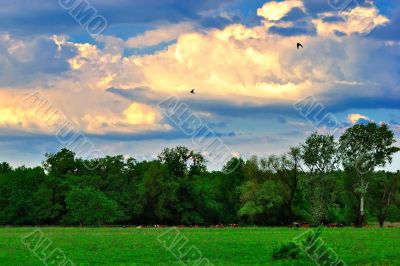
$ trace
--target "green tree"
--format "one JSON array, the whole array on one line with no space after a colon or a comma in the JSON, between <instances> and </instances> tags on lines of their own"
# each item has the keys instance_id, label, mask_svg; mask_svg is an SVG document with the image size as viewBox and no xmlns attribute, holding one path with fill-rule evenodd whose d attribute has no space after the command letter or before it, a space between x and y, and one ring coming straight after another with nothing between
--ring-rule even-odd
<instances>
[{"instance_id":1,"label":"green tree","mask_svg":"<svg viewBox=\"0 0 400 266\"><path fill-rule=\"evenodd\" d=\"M91 225L101 226L102 225L111 224L119 219L123 216L122 212L120 211L116 202L110 199L102 192L90 187L85 187L83 188L74 188L68 192L66 199L67 213L66 221L73 224L77 224L81 226L86 225L86 226Z\"/></svg>"},{"instance_id":2,"label":"green tree","mask_svg":"<svg viewBox=\"0 0 400 266\"><path fill-rule=\"evenodd\" d=\"M369 180L373 172L376 167L384 167L386 164L391 162L394 154L400 150L398 147L392 146L396 141L394 137L394 133L390 130L386 124L376 125L378 124L370 122L366 125L357 124L352 127L347 129L344 134L340 137L340 145L339 150L344 168L349 172L355 174L356 183L353 192L359 195L359 207L357 224L360 228L363 224L365 211L364 207L365 199L368 190Z\"/></svg>"},{"instance_id":3,"label":"green tree","mask_svg":"<svg viewBox=\"0 0 400 266\"><path fill-rule=\"evenodd\" d=\"M199 153L192 151L187 148L182 146L179 146L175 148L167 148L162 151L158 158L162 163L166 165L171 175L177 177L192 176L200 173L206 170L206 166L205 165L206 161L204 157Z\"/></svg>"},{"instance_id":4,"label":"green tree","mask_svg":"<svg viewBox=\"0 0 400 266\"><path fill-rule=\"evenodd\" d=\"M242 204L243 204L238 213L239 217L245 217L247 221L253 224L255 223L264 225L269 224L279 224L277 211L280 206L282 206L284 200L281 195L280 190L279 184L272 180L268 180L260 184L255 181L247 181L244 185L240 187Z\"/></svg>"},{"instance_id":5,"label":"green tree","mask_svg":"<svg viewBox=\"0 0 400 266\"><path fill-rule=\"evenodd\" d=\"M35 225L47 220L47 216L41 212L37 212L37 206L45 205L46 199L42 198L37 198L35 194L42 186L46 178L46 176L42 168L39 167L33 168L20 167L6 174L0 174L0 221L2 224L17 225Z\"/></svg>"},{"instance_id":6,"label":"green tree","mask_svg":"<svg viewBox=\"0 0 400 266\"><path fill-rule=\"evenodd\" d=\"M329 218L329 209L334 208L335 196L335 189L336 183L334 172L338 166L337 145L332 135L322 135L315 132L310 135L302 146L302 160L309 170L305 188L311 203L312 224L319 224L328 222Z\"/></svg>"},{"instance_id":7,"label":"green tree","mask_svg":"<svg viewBox=\"0 0 400 266\"><path fill-rule=\"evenodd\" d=\"M224 209L224 214L221 221L223 223L234 223L238 222L238 211L240 210L242 203L241 201L240 188L246 180L245 172L245 166L246 164L242 158L231 158L226 164L223 169L223 173L215 176L219 177L218 186L218 196L219 202L222 202Z\"/></svg>"},{"instance_id":8,"label":"green tree","mask_svg":"<svg viewBox=\"0 0 400 266\"><path fill-rule=\"evenodd\" d=\"M12 171L12 170L11 166L6 162L2 162L4 163L0 163L0 174L8 173Z\"/></svg>"},{"instance_id":9,"label":"green tree","mask_svg":"<svg viewBox=\"0 0 400 266\"><path fill-rule=\"evenodd\" d=\"M298 188L300 175L302 171L301 162L301 149L297 147L291 147L289 152L281 156L272 155L266 160L265 166L269 168L271 172L276 173L277 175L277 181L279 182L280 186L279 192L281 197L283 200L284 205L287 210L288 214L287 224L292 226L294 216L293 205L296 193Z\"/></svg>"},{"instance_id":10,"label":"green tree","mask_svg":"<svg viewBox=\"0 0 400 266\"><path fill-rule=\"evenodd\" d=\"M372 176L369 189L370 203L372 210L377 217L379 222L380 227L383 227L385 221L389 214L390 207L394 205L399 187L400 181L400 177L398 174L381 171Z\"/></svg>"},{"instance_id":11,"label":"green tree","mask_svg":"<svg viewBox=\"0 0 400 266\"><path fill-rule=\"evenodd\" d=\"M158 161L154 161L150 162L141 162L139 167L143 169L143 183L145 195L145 201L143 214L141 222L149 224L159 223L163 224L167 223L178 223L179 221L177 208L180 204L178 199L179 183L174 179L170 177L167 167Z\"/></svg>"},{"instance_id":12,"label":"green tree","mask_svg":"<svg viewBox=\"0 0 400 266\"><path fill-rule=\"evenodd\" d=\"M176 194L177 202L173 209L176 213L174 221L183 224L197 223L199 220L199 215L195 209L196 200L194 192L195 181L195 177L202 174L206 171L205 158L200 154L190 150L187 148L182 146L171 149L167 148L162 151L158 158L161 163L167 167L170 180L164 183L174 189L175 184L179 185Z\"/></svg>"},{"instance_id":13,"label":"green tree","mask_svg":"<svg viewBox=\"0 0 400 266\"><path fill-rule=\"evenodd\" d=\"M43 166L46 172L50 175L52 175L58 177L63 177L68 174L73 174L77 172L77 166L75 158L75 153L67 149L61 149L58 153L54 154L50 154L50 153L45 154L46 159L44 163L43 161Z\"/></svg>"}]
</instances>

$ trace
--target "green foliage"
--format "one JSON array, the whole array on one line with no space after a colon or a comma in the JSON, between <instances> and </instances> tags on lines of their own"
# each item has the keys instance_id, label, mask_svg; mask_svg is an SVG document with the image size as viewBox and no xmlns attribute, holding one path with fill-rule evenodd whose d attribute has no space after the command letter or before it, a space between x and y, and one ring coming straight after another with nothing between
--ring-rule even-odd
<instances>
[{"instance_id":1,"label":"green foliage","mask_svg":"<svg viewBox=\"0 0 400 266\"><path fill-rule=\"evenodd\" d=\"M352 127L347 129L345 133L340 138L340 145L339 149L342 161L345 168L356 168L361 174L365 174L371 171L376 167L382 167L391 162L393 154L397 153L400 149L392 145L397 142L396 141L394 134L388 127L386 124L376 125L378 124L370 122L367 125L357 124Z\"/></svg>"},{"instance_id":2,"label":"green foliage","mask_svg":"<svg viewBox=\"0 0 400 266\"><path fill-rule=\"evenodd\" d=\"M278 212L279 208L282 207L283 201L279 193L280 187L277 183L271 180L267 180L261 184L259 184L254 181L248 181L240 188L241 192L241 198L243 205L239 211L239 216L241 217L248 218L245 220L252 224L255 223L275 224L279 222L268 217L271 213Z\"/></svg>"},{"instance_id":3,"label":"green foliage","mask_svg":"<svg viewBox=\"0 0 400 266\"><path fill-rule=\"evenodd\" d=\"M361 176L355 166L349 163L357 160L359 154L364 152L381 166L390 161L392 156L398 149L393 146L393 133L384 125L371 124L366 126L357 125L347 130L340 142L341 146L339 150L332 136L313 133L301 146L291 148L287 153L261 158L253 157L249 159L233 158L223 167L223 171L207 171L205 158L199 153L182 147L164 149L156 160L138 162L133 158L126 158L120 155L88 160L77 159L75 153L64 148L55 154L46 154L42 167L31 168L21 167L14 169L7 163L0 163L0 225L59 225L63 224L84 225L118 224L147 225L155 224L174 225L182 224L187 225L245 224L268 225L290 225L294 222L303 222L315 225L330 223L358 224L360 220L360 204L362 197L366 198L363 219L369 214L383 224L384 220L398 221L400 216L400 204L399 173L377 172L373 171ZM348 139L361 139L361 148L353 143L348 147L344 145ZM343 170L339 169L338 157L342 159Z\"/></svg>"},{"instance_id":4,"label":"green foliage","mask_svg":"<svg viewBox=\"0 0 400 266\"><path fill-rule=\"evenodd\" d=\"M371 210L377 217L381 227L383 227L384 223L387 218L389 214L389 210L392 209L393 211L393 204L396 200L397 193L400 186L400 173L388 173L381 171L372 176L369 188L370 194L369 192L370 198L369 205Z\"/></svg>"},{"instance_id":5,"label":"green foliage","mask_svg":"<svg viewBox=\"0 0 400 266\"><path fill-rule=\"evenodd\" d=\"M39 207L45 205L48 199L41 197L37 193L46 186L46 176L44 172L40 167L29 169L22 167L5 174L0 174L0 224L31 225L40 224L50 218L47 212L37 212Z\"/></svg>"},{"instance_id":6,"label":"green foliage","mask_svg":"<svg viewBox=\"0 0 400 266\"><path fill-rule=\"evenodd\" d=\"M322 135L315 132L310 135L302 146L302 158L309 171L305 180L305 187L304 185L306 196L312 200L309 208L311 221L312 225L319 225L330 221L330 209L335 208L336 194L335 188L337 176L333 173L338 165L338 160L337 145L332 135Z\"/></svg>"},{"instance_id":7,"label":"green foliage","mask_svg":"<svg viewBox=\"0 0 400 266\"><path fill-rule=\"evenodd\" d=\"M392 156L400 150L400 148L393 146L396 141L394 134L388 127L386 124L376 125L378 124L370 122L366 125L357 124L352 127L347 129L344 134L340 137L340 143L339 152L343 166L347 172L352 172L353 185L352 192L353 193L359 196L359 205L357 213L357 219L356 223L360 228L365 222L365 199L368 193L368 188L371 176L373 174L376 167L383 167L388 163L392 162Z\"/></svg>"},{"instance_id":8,"label":"green foliage","mask_svg":"<svg viewBox=\"0 0 400 266\"><path fill-rule=\"evenodd\" d=\"M6 162L2 162L4 163L0 163L0 174L2 174L7 173L12 171L12 169L10 165Z\"/></svg>"},{"instance_id":9,"label":"green foliage","mask_svg":"<svg viewBox=\"0 0 400 266\"><path fill-rule=\"evenodd\" d=\"M66 219L67 223L82 225L94 225L98 226L112 223L122 217L122 213L120 211L116 202L108 198L105 194L90 187L86 187L84 188L74 188L67 194L66 201L66 208L68 212Z\"/></svg>"},{"instance_id":10,"label":"green foliage","mask_svg":"<svg viewBox=\"0 0 400 266\"><path fill-rule=\"evenodd\" d=\"M337 165L338 160L337 155L337 145L332 135L322 135L314 132L307 138L306 142L302 146L302 156L304 163L309 169L311 174L318 173L327 173L335 170Z\"/></svg>"},{"instance_id":11,"label":"green foliage","mask_svg":"<svg viewBox=\"0 0 400 266\"><path fill-rule=\"evenodd\" d=\"M275 246L272 253L272 257L274 260L291 259L299 259L302 255L301 249L299 247L295 242L285 242L279 244Z\"/></svg>"}]
</instances>

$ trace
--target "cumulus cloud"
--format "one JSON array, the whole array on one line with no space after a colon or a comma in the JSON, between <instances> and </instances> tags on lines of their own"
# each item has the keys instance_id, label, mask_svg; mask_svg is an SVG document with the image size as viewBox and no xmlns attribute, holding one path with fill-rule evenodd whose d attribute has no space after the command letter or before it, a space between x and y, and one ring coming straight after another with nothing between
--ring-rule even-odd
<instances>
[{"instance_id":1,"label":"cumulus cloud","mask_svg":"<svg viewBox=\"0 0 400 266\"><path fill-rule=\"evenodd\" d=\"M383 25L389 23L389 19L387 17L380 14L378 9L374 6L366 7L358 6L353 9L343 11L338 13L330 12L323 13L319 14L319 18L313 19L313 23L315 24L318 34L324 36L333 36L339 33L348 35L355 34L361 34L363 35L368 34L376 28ZM339 19L331 21L327 18L334 18L339 16Z\"/></svg>"},{"instance_id":2,"label":"cumulus cloud","mask_svg":"<svg viewBox=\"0 0 400 266\"><path fill-rule=\"evenodd\" d=\"M158 110L148 105L140 103L131 103L121 114L119 113L101 112L97 114L95 113L86 114L83 118L81 122L83 122L85 132L96 134L117 133L127 133L131 134L146 131L150 131L154 130L161 131L166 131L171 129L171 127L165 124L160 123L161 121L161 116Z\"/></svg>"},{"instance_id":3,"label":"cumulus cloud","mask_svg":"<svg viewBox=\"0 0 400 266\"><path fill-rule=\"evenodd\" d=\"M299 8L303 10L304 12L304 5L302 1L303 0L288 0L280 2L273 1L265 3L262 7L257 10L257 15L258 15L264 18L269 21L278 21L280 20L286 15L294 8Z\"/></svg>"},{"instance_id":4,"label":"cumulus cloud","mask_svg":"<svg viewBox=\"0 0 400 266\"><path fill-rule=\"evenodd\" d=\"M375 100L374 108L385 107L388 98L399 99L398 85L400 81L398 74L400 53L396 45L391 46L377 40L354 36L344 29L335 28L350 34L341 36L332 36L333 29L325 31L319 30L317 35L283 36L270 30L272 24L249 26L236 23L220 29L211 29L199 31L191 30L190 24L172 24L166 28L149 31L125 41L115 36L100 36L96 39L103 45L71 42L59 36L48 38L53 54L58 55L68 48L75 52L72 56L60 56L69 65L62 74L44 80L45 95L86 131L91 133L165 131L170 129L155 107L158 102L171 95L177 95L186 101L190 96L193 106L200 112L249 116L254 110L259 114L287 113L294 112L292 104L311 94L328 106L343 110L356 103L367 109L370 103L353 100L362 97ZM257 11L268 21L289 27L294 26L293 21L279 21L296 8L307 12L300 0L290 0L281 2L269 2ZM20 124L22 128L29 128L28 124L21 122L29 118L20 118L17 111L9 114L13 104L8 104L6 100L12 92L0 92L3 111L3 125L11 126ZM125 56L124 47L143 47L155 45L173 39L177 41L155 54ZM4 51L13 56L15 61L31 60L31 51L19 48L18 43L5 45ZM350 14L362 14L375 17L374 23L384 25L384 20L377 12L346 10ZM322 14L318 19L327 24L347 23L323 20L329 14ZM305 45L305 50L297 51L295 44L299 41ZM197 89L196 102L188 92L192 89ZM305 19L319 28L318 23L310 17ZM111 87L118 88L118 94L109 92Z\"/></svg>"},{"instance_id":5,"label":"cumulus cloud","mask_svg":"<svg viewBox=\"0 0 400 266\"><path fill-rule=\"evenodd\" d=\"M50 37L44 36L40 36L33 38L18 38L6 33L0 35L0 85L7 86L17 84L21 85L26 84L35 79L43 78L43 76L60 74L66 72L70 69L68 60L76 55L76 51L75 46L65 43L65 37L61 36L54 36Z\"/></svg>"},{"instance_id":6,"label":"cumulus cloud","mask_svg":"<svg viewBox=\"0 0 400 266\"><path fill-rule=\"evenodd\" d=\"M43 109L39 111L38 102L36 102L36 107L34 101L29 101L30 94L27 94L20 90L16 92L9 88L3 88L0 92L0 131L11 130L23 131L31 133L51 133L51 129L49 126L61 117L58 113L50 115L51 111L47 112L47 110Z\"/></svg>"}]
</instances>

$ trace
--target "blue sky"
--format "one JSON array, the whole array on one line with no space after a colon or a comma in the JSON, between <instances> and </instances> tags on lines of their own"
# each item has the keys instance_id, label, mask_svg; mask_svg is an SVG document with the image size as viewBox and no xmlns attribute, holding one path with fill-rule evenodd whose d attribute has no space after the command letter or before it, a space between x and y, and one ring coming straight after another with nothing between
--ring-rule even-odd
<instances>
[{"instance_id":1,"label":"blue sky","mask_svg":"<svg viewBox=\"0 0 400 266\"><path fill-rule=\"evenodd\" d=\"M400 21L400 5L397 1L381 0L342 1L335 6L333 1L309 0L264 1L254 0L191 1L119 0L114 1L96 0L85 1L79 0L41 1L0 0L0 150L0 161L9 161L16 165L35 165L42 161L46 152L55 152L64 146L56 136L60 128L48 127L48 115L24 104L24 99L37 92L48 102L51 109L74 125L74 129L85 135L96 148L106 154L121 154L141 159L152 159L164 147L183 145L200 150L193 141L168 119L158 107L158 103L173 95L183 103L228 146L232 154L247 157L252 155L265 156L274 153L283 153L291 146L300 144L314 130L333 131L330 124L320 120L327 114L334 116L340 133L351 125L369 120L388 123L398 139L400 135L400 36L398 28ZM312 97L322 108L319 117L304 117L295 107L296 103L307 97ZM98 15L107 24L98 36L79 19L86 15L74 8L80 5L90 8L86 18L88 23ZM397 170L400 160L398 155L389 169ZM296 42L303 43L304 49L296 50ZM197 90L195 96L189 93L191 89Z\"/></svg>"}]
</instances>

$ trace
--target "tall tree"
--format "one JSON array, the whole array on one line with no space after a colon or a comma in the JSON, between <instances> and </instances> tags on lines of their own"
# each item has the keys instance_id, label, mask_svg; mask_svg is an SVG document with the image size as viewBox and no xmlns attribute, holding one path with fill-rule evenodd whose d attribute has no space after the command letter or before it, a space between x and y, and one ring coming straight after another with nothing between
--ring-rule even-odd
<instances>
[{"instance_id":1,"label":"tall tree","mask_svg":"<svg viewBox=\"0 0 400 266\"><path fill-rule=\"evenodd\" d=\"M221 177L220 178L218 183L219 199L224 205L224 215L221 222L225 223L230 222L238 223L237 214L241 206L241 202L240 187L244 183L246 178L245 169L245 163L243 159L234 157L229 160L226 164L223 169L223 173L217 176Z\"/></svg>"},{"instance_id":2,"label":"tall tree","mask_svg":"<svg viewBox=\"0 0 400 266\"><path fill-rule=\"evenodd\" d=\"M159 161L165 165L169 172L169 176L172 180L167 183L172 185L172 181L178 183L177 195L177 202L174 207L176 213L174 221L184 224L196 223L200 221L198 213L195 209L197 199L195 197L195 184L196 176L202 174L206 171L205 158L199 153L192 151L185 147L180 146L172 149L165 148L158 157Z\"/></svg>"},{"instance_id":3,"label":"tall tree","mask_svg":"<svg viewBox=\"0 0 400 266\"><path fill-rule=\"evenodd\" d=\"M394 203L396 199L398 188L399 190L400 179L400 175L396 173L390 173L381 171L373 175L371 179L370 191L370 205L374 213L377 217L379 222L380 227L383 227L386 219L389 213L389 209Z\"/></svg>"},{"instance_id":4,"label":"tall tree","mask_svg":"<svg viewBox=\"0 0 400 266\"><path fill-rule=\"evenodd\" d=\"M291 147L289 152L281 156L277 156L273 155L268 158L266 166L270 167L270 169L278 175L278 181L281 185L280 194L286 208L288 212L288 217L287 224L292 226L294 217L293 208L293 204L298 186L299 182L300 174L302 170L301 163L301 149L297 147Z\"/></svg>"},{"instance_id":5,"label":"tall tree","mask_svg":"<svg viewBox=\"0 0 400 266\"><path fill-rule=\"evenodd\" d=\"M55 217L54 216L54 220L60 220L62 216L66 213L66 208L65 199L68 185L66 181L67 177L70 175L76 174L78 170L75 155L75 153L69 150L64 148L59 151L58 153L52 154L49 153L45 154L46 159L43 163L43 167L48 177L47 181L48 187L51 191L51 198L50 200L52 205L55 209L59 210L59 216Z\"/></svg>"},{"instance_id":6,"label":"tall tree","mask_svg":"<svg viewBox=\"0 0 400 266\"><path fill-rule=\"evenodd\" d=\"M398 147L392 146L396 141L394 137L394 133L390 130L386 124L377 125L376 123L371 122L365 125L357 124L352 127L347 129L344 134L340 137L340 145L339 149L344 168L349 171L356 174L357 184L353 192L358 194L360 199L357 225L360 227L363 225L364 221L365 210L364 206L369 184L369 180L373 172L376 167L384 167L386 164L391 162L394 154L400 150Z\"/></svg>"},{"instance_id":7,"label":"tall tree","mask_svg":"<svg viewBox=\"0 0 400 266\"><path fill-rule=\"evenodd\" d=\"M311 213L314 225L328 222L329 208L333 207L334 199L335 175L331 174L337 169L338 164L337 145L332 135L323 135L315 132L310 135L302 146L302 159L309 170L305 188L309 198L311 199Z\"/></svg>"}]
</instances>

